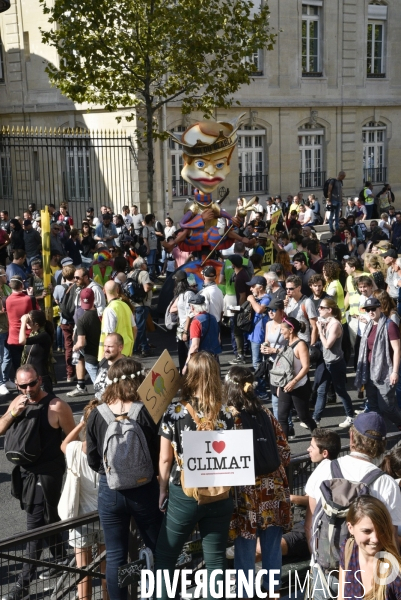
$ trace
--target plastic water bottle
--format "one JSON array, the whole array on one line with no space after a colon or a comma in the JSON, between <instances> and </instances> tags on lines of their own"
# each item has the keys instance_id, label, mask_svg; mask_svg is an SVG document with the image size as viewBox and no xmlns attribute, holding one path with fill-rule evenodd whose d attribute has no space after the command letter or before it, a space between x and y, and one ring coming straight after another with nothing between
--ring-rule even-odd
<instances>
[{"instance_id":1,"label":"plastic water bottle","mask_svg":"<svg viewBox=\"0 0 401 600\"><path fill-rule=\"evenodd\" d=\"M72 354L72 365L77 365L79 361L80 357L80 352L76 351L75 350Z\"/></svg>"}]
</instances>

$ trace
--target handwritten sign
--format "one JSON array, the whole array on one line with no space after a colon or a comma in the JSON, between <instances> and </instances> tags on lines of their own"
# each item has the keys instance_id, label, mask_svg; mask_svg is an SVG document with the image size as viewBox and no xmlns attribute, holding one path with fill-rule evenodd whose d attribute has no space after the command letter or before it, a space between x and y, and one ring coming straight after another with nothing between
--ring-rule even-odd
<instances>
[{"instance_id":1,"label":"handwritten sign","mask_svg":"<svg viewBox=\"0 0 401 600\"><path fill-rule=\"evenodd\" d=\"M141 576L141 570L146 569L147 565L146 559L143 558L133 562L125 565L118 568L118 588L124 588L131 584L138 582Z\"/></svg>"},{"instance_id":2,"label":"handwritten sign","mask_svg":"<svg viewBox=\"0 0 401 600\"><path fill-rule=\"evenodd\" d=\"M141 385L138 389L138 393L142 402L143 402L155 423L159 422L163 414L175 396L181 384L181 377L168 351L165 350L154 365Z\"/></svg>"},{"instance_id":3,"label":"handwritten sign","mask_svg":"<svg viewBox=\"0 0 401 600\"><path fill-rule=\"evenodd\" d=\"M185 486L190 487L199 487L222 486L255 485L253 438L253 430L232 430L228 431L182 431L183 446Z\"/></svg>"}]
</instances>

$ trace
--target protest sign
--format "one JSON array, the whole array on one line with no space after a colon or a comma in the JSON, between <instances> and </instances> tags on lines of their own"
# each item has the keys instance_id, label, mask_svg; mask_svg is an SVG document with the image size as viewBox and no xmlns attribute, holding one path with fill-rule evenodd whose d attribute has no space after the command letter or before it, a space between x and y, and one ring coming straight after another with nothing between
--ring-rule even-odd
<instances>
[{"instance_id":1,"label":"protest sign","mask_svg":"<svg viewBox=\"0 0 401 600\"><path fill-rule=\"evenodd\" d=\"M253 438L253 430L231 430L227 431L182 431L184 464L185 487L235 486L242 485L255 485Z\"/></svg>"},{"instance_id":2,"label":"protest sign","mask_svg":"<svg viewBox=\"0 0 401 600\"><path fill-rule=\"evenodd\" d=\"M139 397L146 407L155 423L159 422L163 414L177 393L181 383L181 377L168 351L165 350L152 368L138 390Z\"/></svg>"}]
</instances>

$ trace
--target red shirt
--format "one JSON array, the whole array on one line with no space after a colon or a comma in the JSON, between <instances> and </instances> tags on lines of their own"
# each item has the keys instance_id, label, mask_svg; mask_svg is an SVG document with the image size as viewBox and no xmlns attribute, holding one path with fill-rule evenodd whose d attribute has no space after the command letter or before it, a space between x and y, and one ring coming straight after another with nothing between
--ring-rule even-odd
<instances>
[{"instance_id":1,"label":"red shirt","mask_svg":"<svg viewBox=\"0 0 401 600\"><path fill-rule=\"evenodd\" d=\"M395 323L390 320L386 326L388 329L389 340L391 341L400 339L399 329ZM368 362L371 362L371 357L373 346L375 339L377 331L377 326L374 325L367 339L368 353ZM393 349L390 343L390 350L391 360L393 357Z\"/></svg>"},{"instance_id":2,"label":"red shirt","mask_svg":"<svg viewBox=\"0 0 401 600\"><path fill-rule=\"evenodd\" d=\"M21 325L21 317L25 314L29 313L32 309L41 310L35 299L23 292L14 292L6 299L5 306L9 322L9 333L7 341L10 344L19 344L19 333Z\"/></svg>"}]
</instances>

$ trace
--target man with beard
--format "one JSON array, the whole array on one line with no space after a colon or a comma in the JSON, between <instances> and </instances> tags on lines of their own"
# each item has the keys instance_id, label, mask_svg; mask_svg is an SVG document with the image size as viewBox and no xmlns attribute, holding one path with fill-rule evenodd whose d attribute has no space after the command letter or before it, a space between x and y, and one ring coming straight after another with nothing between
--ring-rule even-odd
<instances>
[{"instance_id":1,"label":"man with beard","mask_svg":"<svg viewBox=\"0 0 401 600\"><path fill-rule=\"evenodd\" d=\"M111 333L104 338L104 358L99 362L97 376L94 384L95 396L100 400L104 391L107 386L107 373L111 365L124 356L122 353L124 346L124 341L122 336L117 333Z\"/></svg>"},{"instance_id":2,"label":"man with beard","mask_svg":"<svg viewBox=\"0 0 401 600\"><path fill-rule=\"evenodd\" d=\"M75 426L72 410L68 404L51 393L47 393L41 390L42 380L32 365L25 365L16 370L16 383L20 394L10 403L5 415L0 418L0 435L4 434L11 428L15 429L10 432L14 440L23 433L26 418L39 420L39 427L34 431L41 439L41 451L39 457L33 462L23 466L15 465L12 474L12 495L20 500L21 507L27 512L27 531L59 521L57 506L61 495L65 463L64 455L61 451L62 434L68 435ZM36 568L35 564L24 563L16 584L2 600L20 600L29 595L29 583L34 574ZM24 554L28 559L39 560L42 551L43 539L31 539ZM60 534L55 534L49 550L58 562L64 559L64 545ZM47 573L47 577L55 576L51 569ZM33 405L42 405L41 409L34 409ZM24 444L21 438L21 449Z\"/></svg>"}]
</instances>

